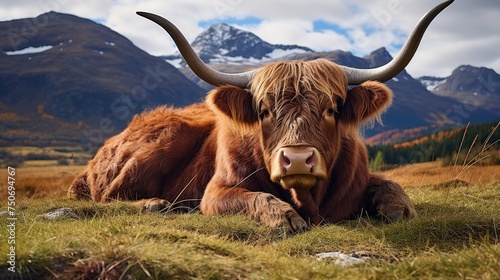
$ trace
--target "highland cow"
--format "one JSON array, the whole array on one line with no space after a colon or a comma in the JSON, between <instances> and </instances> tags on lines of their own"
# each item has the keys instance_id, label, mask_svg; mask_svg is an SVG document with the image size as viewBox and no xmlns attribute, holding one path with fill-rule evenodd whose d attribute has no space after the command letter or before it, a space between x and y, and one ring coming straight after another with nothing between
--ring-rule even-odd
<instances>
[{"instance_id":1,"label":"highland cow","mask_svg":"<svg viewBox=\"0 0 500 280\"><path fill-rule=\"evenodd\" d=\"M435 16L453 1L448 1L439 5L422 18L399 55L386 65L373 69L354 69L325 60L276 62L253 71L239 74L220 73L205 65L196 55L178 29L166 20L153 14L139 13L157 23L170 33L188 64L199 77L217 87L208 94L205 102L178 109L162 106L136 116L123 132L107 140L83 172L75 180L69 190L70 197L105 202L115 200L127 200L146 210L157 211L178 207L199 208L204 215L243 213L270 227L282 227L294 232L322 222L336 222L365 213L391 221L409 219L416 215L413 205L401 186L369 171L367 151L358 130L362 123L376 119L391 104L392 92L381 83L397 75L410 61L426 28Z\"/></svg>"}]
</instances>

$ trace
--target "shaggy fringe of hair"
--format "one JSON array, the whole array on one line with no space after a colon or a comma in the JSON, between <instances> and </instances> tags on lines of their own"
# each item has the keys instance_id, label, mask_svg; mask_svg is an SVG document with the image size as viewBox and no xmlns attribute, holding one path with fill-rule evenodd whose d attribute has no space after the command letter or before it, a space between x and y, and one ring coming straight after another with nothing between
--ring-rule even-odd
<instances>
[{"instance_id":1,"label":"shaggy fringe of hair","mask_svg":"<svg viewBox=\"0 0 500 280\"><path fill-rule=\"evenodd\" d=\"M292 91L300 95L302 92L316 90L322 92L332 101L337 97L345 101L348 81L346 76L342 69L332 62L325 59L319 59L312 61L297 61L279 62L267 65L257 72L250 85L250 89L256 102L255 107L259 107L268 94L275 94L279 92Z\"/></svg>"}]
</instances>

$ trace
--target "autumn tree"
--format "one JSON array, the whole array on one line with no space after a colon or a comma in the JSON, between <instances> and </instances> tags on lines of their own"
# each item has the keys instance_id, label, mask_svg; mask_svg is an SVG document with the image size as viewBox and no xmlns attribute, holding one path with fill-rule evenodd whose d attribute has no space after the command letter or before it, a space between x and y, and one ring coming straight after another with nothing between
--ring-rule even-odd
<instances>
[{"instance_id":1,"label":"autumn tree","mask_svg":"<svg viewBox=\"0 0 500 280\"><path fill-rule=\"evenodd\" d=\"M379 171L383 169L385 164L384 161L384 154L379 150L376 155L374 159L371 159L369 164L370 166L370 170L376 172L374 171Z\"/></svg>"}]
</instances>

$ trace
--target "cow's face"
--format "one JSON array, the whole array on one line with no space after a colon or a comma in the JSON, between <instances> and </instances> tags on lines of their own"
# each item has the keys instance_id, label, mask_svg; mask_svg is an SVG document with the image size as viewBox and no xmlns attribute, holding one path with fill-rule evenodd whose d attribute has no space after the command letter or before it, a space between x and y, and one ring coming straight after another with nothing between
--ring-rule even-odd
<instances>
[{"instance_id":1,"label":"cow's face","mask_svg":"<svg viewBox=\"0 0 500 280\"><path fill-rule=\"evenodd\" d=\"M233 129L235 133L250 134L260 138L262 153L271 180L281 184L285 189L296 188L307 189L313 187L319 180L326 180L337 159L341 145L341 137L355 137L359 125L362 121L376 117L391 101L391 93L388 88L377 82L366 82L350 90L347 89L347 79L341 69L334 63L324 60L318 60L309 62L282 62L269 65L261 69L253 79L249 91L230 86L220 87L211 93L208 100L212 107Z\"/></svg>"}]
</instances>

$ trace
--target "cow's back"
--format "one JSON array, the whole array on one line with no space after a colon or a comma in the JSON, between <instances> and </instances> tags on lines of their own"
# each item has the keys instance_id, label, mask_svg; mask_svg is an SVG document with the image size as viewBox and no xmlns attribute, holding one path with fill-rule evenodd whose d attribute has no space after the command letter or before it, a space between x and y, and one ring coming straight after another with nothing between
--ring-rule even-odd
<instances>
[{"instance_id":1,"label":"cow's back","mask_svg":"<svg viewBox=\"0 0 500 280\"><path fill-rule=\"evenodd\" d=\"M176 109L162 106L136 116L125 130L119 134L107 140L81 175L77 177L70 188L70 195L74 198L90 198L97 201L109 201L114 199L129 200L135 200L144 198L161 197L170 201L191 200L190 205L197 205L196 199L201 199L206 184L213 174L213 170L215 150L215 137L212 133L215 121L213 113L203 102L181 109Z\"/></svg>"}]
</instances>

